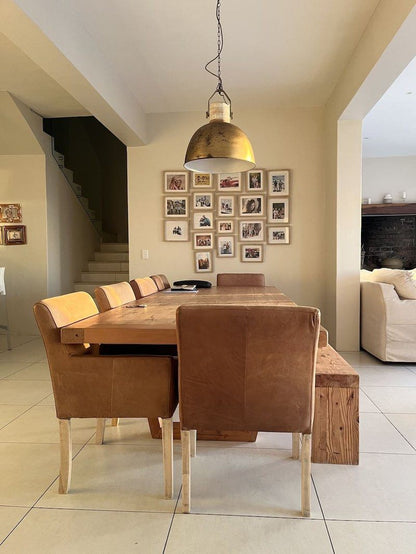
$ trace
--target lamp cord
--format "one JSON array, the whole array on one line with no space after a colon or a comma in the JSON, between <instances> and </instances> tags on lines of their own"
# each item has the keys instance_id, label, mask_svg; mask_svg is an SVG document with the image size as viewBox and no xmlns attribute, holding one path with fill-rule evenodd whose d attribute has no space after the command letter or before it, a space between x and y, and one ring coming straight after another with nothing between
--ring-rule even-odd
<instances>
[{"instance_id":1,"label":"lamp cord","mask_svg":"<svg viewBox=\"0 0 416 554\"><path fill-rule=\"evenodd\" d=\"M221 74L221 55L223 48L223 32L221 22L221 15L220 10L221 4L220 0L217 0L216 8L217 30L217 55L212 59L205 65L205 70L210 74L217 78L218 80L217 88L215 92L217 92L222 95L223 91L222 79ZM215 73L209 69L209 66L216 61L217 59L217 73Z\"/></svg>"}]
</instances>

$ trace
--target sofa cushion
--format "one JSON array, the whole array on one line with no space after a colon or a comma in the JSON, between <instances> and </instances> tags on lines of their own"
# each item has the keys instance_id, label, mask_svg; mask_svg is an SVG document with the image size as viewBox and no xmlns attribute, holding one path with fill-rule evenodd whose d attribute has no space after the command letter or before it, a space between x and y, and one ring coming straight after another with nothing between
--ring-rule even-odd
<instances>
[{"instance_id":1,"label":"sofa cushion","mask_svg":"<svg viewBox=\"0 0 416 554\"><path fill-rule=\"evenodd\" d=\"M416 275L415 270L396 270L385 268L375 269L373 272L374 281L383 283L392 284L401 298L408 299L416 299Z\"/></svg>"}]
</instances>

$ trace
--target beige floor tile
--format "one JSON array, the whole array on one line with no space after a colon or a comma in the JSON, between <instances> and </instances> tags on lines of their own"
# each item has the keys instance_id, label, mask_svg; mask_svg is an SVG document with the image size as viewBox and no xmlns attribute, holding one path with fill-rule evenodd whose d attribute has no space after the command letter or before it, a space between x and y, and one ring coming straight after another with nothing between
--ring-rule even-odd
<instances>
[{"instance_id":1,"label":"beige floor tile","mask_svg":"<svg viewBox=\"0 0 416 554\"><path fill-rule=\"evenodd\" d=\"M392 423L412 445L416 450L416 414L387 414L386 418L387 417Z\"/></svg>"},{"instance_id":2,"label":"beige floor tile","mask_svg":"<svg viewBox=\"0 0 416 554\"><path fill-rule=\"evenodd\" d=\"M151 436L147 419L121 418L118 426L111 426L111 419L107 419L104 440L105 445L138 445L143 446L147 445L152 446L160 446L161 441L157 439L153 439ZM94 442L95 438L93 436L90 440L91 444Z\"/></svg>"},{"instance_id":3,"label":"beige floor tile","mask_svg":"<svg viewBox=\"0 0 416 554\"><path fill-rule=\"evenodd\" d=\"M30 405L25 406L23 405L6 405L2 404L4 405L0 405L0 430L4 426L8 424L17 417L21 415L31 407ZM0 503L1 505L1 500Z\"/></svg>"},{"instance_id":4,"label":"beige floor tile","mask_svg":"<svg viewBox=\"0 0 416 554\"><path fill-rule=\"evenodd\" d=\"M0 404L9 404L25 405L37 403L49 395L52 391L52 387L50 382L42 381L18 381L2 379L0 382Z\"/></svg>"},{"instance_id":5,"label":"beige floor tile","mask_svg":"<svg viewBox=\"0 0 416 554\"><path fill-rule=\"evenodd\" d=\"M332 552L329 539L323 521L251 517L235 517L182 514L176 514L169 537L165 554L265 554L277 553L304 554L328 554Z\"/></svg>"},{"instance_id":6,"label":"beige floor tile","mask_svg":"<svg viewBox=\"0 0 416 554\"><path fill-rule=\"evenodd\" d=\"M359 367L357 370L360 376L360 386L388 386L392 387L403 386L416 386L416 374L406 367L386 366L378 366L374 367Z\"/></svg>"},{"instance_id":7,"label":"beige floor tile","mask_svg":"<svg viewBox=\"0 0 416 554\"><path fill-rule=\"evenodd\" d=\"M354 367L366 366L370 366L374 365L383 366L383 362L379 360L375 357L368 353L364 351L357 352L339 352L342 357L351 365Z\"/></svg>"},{"instance_id":8,"label":"beige floor tile","mask_svg":"<svg viewBox=\"0 0 416 554\"><path fill-rule=\"evenodd\" d=\"M338 522L328 521L327 523L336 554L356 554L360 553L371 554L390 554L394 553L407 554L414 554L416 542L416 524L412 523L366 522Z\"/></svg>"},{"instance_id":9,"label":"beige floor tile","mask_svg":"<svg viewBox=\"0 0 416 554\"><path fill-rule=\"evenodd\" d=\"M41 340L33 340L28 342L9 351L7 350L1 353L0 354L0 361L31 362L35 362L44 361L46 357L45 349Z\"/></svg>"},{"instance_id":10,"label":"beige floor tile","mask_svg":"<svg viewBox=\"0 0 416 554\"><path fill-rule=\"evenodd\" d=\"M45 397L42 401L37 404L40 406L55 406L54 396L53 393Z\"/></svg>"},{"instance_id":11,"label":"beige floor tile","mask_svg":"<svg viewBox=\"0 0 416 554\"><path fill-rule=\"evenodd\" d=\"M416 413L416 387L372 387L366 386L361 388L365 393L382 412L387 413Z\"/></svg>"},{"instance_id":12,"label":"beige floor tile","mask_svg":"<svg viewBox=\"0 0 416 554\"><path fill-rule=\"evenodd\" d=\"M198 447L197 457L192 459L192 511L196 513L224 515L248 515L284 517L300 517L300 483L301 467L300 462L291 458L289 452L280 450L240 448L216 448ZM311 514L313 518L321 518L322 516L315 493L312 488Z\"/></svg>"},{"instance_id":13,"label":"beige floor tile","mask_svg":"<svg viewBox=\"0 0 416 554\"><path fill-rule=\"evenodd\" d=\"M362 413L360 416L360 452L390 453L405 454L416 454L415 451L388 420L382 413Z\"/></svg>"},{"instance_id":14,"label":"beige floor tile","mask_svg":"<svg viewBox=\"0 0 416 554\"><path fill-rule=\"evenodd\" d=\"M416 496L414 488L414 477L416 473L416 456L412 455L386 454L361 454L359 466L324 465L314 464L312 472L318 495L326 518L345 520L398 521L412 521L416 519Z\"/></svg>"},{"instance_id":15,"label":"beige floor tile","mask_svg":"<svg viewBox=\"0 0 416 554\"><path fill-rule=\"evenodd\" d=\"M31 362L10 362L0 361L0 379L6 378L7 377L13 374L18 372L20 370L29 366Z\"/></svg>"},{"instance_id":16,"label":"beige floor tile","mask_svg":"<svg viewBox=\"0 0 416 554\"><path fill-rule=\"evenodd\" d=\"M178 451L175 455L175 499L166 501L163 497L163 472L161 447L122 445L86 445L74 460L72 476L71 492L67 495L59 495L55 484L39 502L40 507L142 511L173 512L180 486L180 456Z\"/></svg>"},{"instance_id":17,"label":"beige floor tile","mask_svg":"<svg viewBox=\"0 0 416 554\"><path fill-rule=\"evenodd\" d=\"M69 554L82 553L100 554L129 553L158 554L162 552L169 528L172 515L156 513L155 514L137 513L33 509L2 546L2 552L13 554L27 552L31 554Z\"/></svg>"},{"instance_id":18,"label":"beige floor tile","mask_svg":"<svg viewBox=\"0 0 416 554\"><path fill-rule=\"evenodd\" d=\"M359 409L360 413L366 412L371 413L380 413L380 410L375 405L362 390L360 390L359 403Z\"/></svg>"},{"instance_id":19,"label":"beige floor tile","mask_svg":"<svg viewBox=\"0 0 416 554\"><path fill-rule=\"evenodd\" d=\"M27 512L28 510L27 508L13 507L8 507L0 506L0 544L5 538L13 529ZM0 549L2 549L1 545Z\"/></svg>"},{"instance_id":20,"label":"beige floor tile","mask_svg":"<svg viewBox=\"0 0 416 554\"><path fill-rule=\"evenodd\" d=\"M50 381L49 365L45 362L31 364L31 365L14 373L13 375L9 375L6 379L11 380L37 380Z\"/></svg>"}]
</instances>

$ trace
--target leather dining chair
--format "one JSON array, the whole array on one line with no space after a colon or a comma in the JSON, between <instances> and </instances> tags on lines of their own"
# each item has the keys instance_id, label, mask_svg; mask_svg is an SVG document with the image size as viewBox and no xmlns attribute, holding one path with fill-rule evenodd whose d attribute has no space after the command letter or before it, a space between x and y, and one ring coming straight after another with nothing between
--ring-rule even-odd
<instances>
[{"instance_id":1,"label":"leather dining chair","mask_svg":"<svg viewBox=\"0 0 416 554\"><path fill-rule=\"evenodd\" d=\"M158 292L158 287L154 280L150 277L146 277L144 278L139 278L131 280L130 284L134 292L136 300L140 298L145 297Z\"/></svg>"},{"instance_id":2,"label":"leather dining chair","mask_svg":"<svg viewBox=\"0 0 416 554\"><path fill-rule=\"evenodd\" d=\"M59 493L67 493L70 487L72 455L71 418L97 418L96 444L102 444L104 436L105 418L162 418L162 440L166 498L171 498L173 493L173 458L172 454L173 434L172 416L177 406L177 361L170 356L145 357L139 356L102 356L98 354L96 347L88 344L68 345L60 342L60 328L97 314L97 308L91 296L85 292L77 292L43 300L35 304L34 313L46 350L52 382L57 417L59 422L60 436L60 464Z\"/></svg>"},{"instance_id":3,"label":"leather dining chair","mask_svg":"<svg viewBox=\"0 0 416 554\"><path fill-rule=\"evenodd\" d=\"M128 282L121 282L119 283L97 287L94 292L95 299L100 312L104 312L134 300L136 299L134 292L131 286Z\"/></svg>"},{"instance_id":4,"label":"leather dining chair","mask_svg":"<svg viewBox=\"0 0 416 554\"><path fill-rule=\"evenodd\" d=\"M320 324L320 311L315 308L292 306L245 306L213 305L209 306L183 305L177 309L177 322L179 361L179 406L181 426L183 467L182 472L182 496L183 512L190 513L191 504L190 456L192 432L213 429L227 431L238 430L292 433L292 456L298 459L300 435L302 435L301 470L301 504L303 516L310 516L311 464L311 437L314 409L315 370Z\"/></svg>"},{"instance_id":5,"label":"leather dining chair","mask_svg":"<svg viewBox=\"0 0 416 554\"><path fill-rule=\"evenodd\" d=\"M168 279L167 279L166 275L162 274L157 274L159 275L152 275L150 276L151 278L155 283L159 291L164 290L170 288L170 284Z\"/></svg>"},{"instance_id":6,"label":"leather dining chair","mask_svg":"<svg viewBox=\"0 0 416 554\"><path fill-rule=\"evenodd\" d=\"M264 274L258 273L219 273L217 276L217 286L250 286L265 287L265 278Z\"/></svg>"}]
</instances>

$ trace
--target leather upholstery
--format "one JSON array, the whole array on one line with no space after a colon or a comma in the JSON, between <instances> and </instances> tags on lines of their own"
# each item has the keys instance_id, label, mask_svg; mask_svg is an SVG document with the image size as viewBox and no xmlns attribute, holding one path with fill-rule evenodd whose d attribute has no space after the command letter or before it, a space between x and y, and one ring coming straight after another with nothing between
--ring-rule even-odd
<instances>
[{"instance_id":1,"label":"leather upholstery","mask_svg":"<svg viewBox=\"0 0 416 554\"><path fill-rule=\"evenodd\" d=\"M136 300L154 293L158 292L158 288L154 280L150 277L141 278L135 279L130 281L130 284L134 292Z\"/></svg>"},{"instance_id":2,"label":"leather upholstery","mask_svg":"<svg viewBox=\"0 0 416 554\"><path fill-rule=\"evenodd\" d=\"M164 290L168 288L170 288L170 284L165 274L159 274L157 275L151 275L151 278L155 283L159 291Z\"/></svg>"},{"instance_id":3,"label":"leather upholstery","mask_svg":"<svg viewBox=\"0 0 416 554\"><path fill-rule=\"evenodd\" d=\"M300 433L311 433L314 409L315 368L320 324L320 312L315 308L288 306L238 306L222 305L212 306L184 305L177 309L177 319L179 363L180 418L183 429L188 430L249 430Z\"/></svg>"},{"instance_id":4,"label":"leather upholstery","mask_svg":"<svg viewBox=\"0 0 416 554\"><path fill-rule=\"evenodd\" d=\"M264 274L256 273L221 273L217 275L217 286L265 286L265 279Z\"/></svg>"},{"instance_id":5,"label":"leather upholstery","mask_svg":"<svg viewBox=\"0 0 416 554\"><path fill-rule=\"evenodd\" d=\"M121 282L116 284L102 286L95 289L94 294L100 312L104 312L129 302L135 300L136 298L131 286L128 282Z\"/></svg>"}]
</instances>

